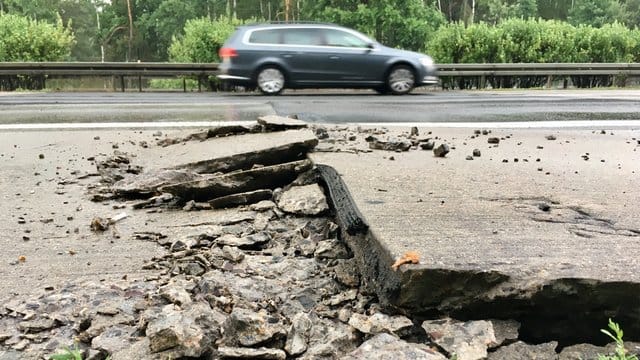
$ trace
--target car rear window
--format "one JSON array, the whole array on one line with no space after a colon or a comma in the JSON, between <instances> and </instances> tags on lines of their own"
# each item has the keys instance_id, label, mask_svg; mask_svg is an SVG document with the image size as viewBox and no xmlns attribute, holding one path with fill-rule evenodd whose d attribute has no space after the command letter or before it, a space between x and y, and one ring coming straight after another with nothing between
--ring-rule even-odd
<instances>
[{"instance_id":1,"label":"car rear window","mask_svg":"<svg viewBox=\"0 0 640 360\"><path fill-rule=\"evenodd\" d=\"M263 44L274 44L297 45L304 45L311 46L326 45L323 37L323 33L319 29L309 28L283 28L281 29L264 29L252 31L248 39L248 43Z\"/></svg>"},{"instance_id":2,"label":"car rear window","mask_svg":"<svg viewBox=\"0 0 640 360\"><path fill-rule=\"evenodd\" d=\"M321 36L321 34L318 29L304 28L299 29L283 29L283 43L289 45L322 45L323 43Z\"/></svg>"}]
</instances>

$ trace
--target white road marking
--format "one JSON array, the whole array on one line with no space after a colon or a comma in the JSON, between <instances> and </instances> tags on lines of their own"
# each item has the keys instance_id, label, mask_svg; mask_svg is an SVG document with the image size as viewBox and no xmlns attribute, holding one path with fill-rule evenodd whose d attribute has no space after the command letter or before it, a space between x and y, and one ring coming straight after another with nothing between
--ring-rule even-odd
<instances>
[{"instance_id":1,"label":"white road marking","mask_svg":"<svg viewBox=\"0 0 640 360\"><path fill-rule=\"evenodd\" d=\"M212 127L242 125L251 125L256 124L256 121L248 121L206 121L184 122L172 121L174 122L131 122L77 123L47 123L25 124L0 124L0 131L5 130L71 130L94 129L120 129L175 128L191 128Z\"/></svg>"},{"instance_id":2,"label":"white road marking","mask_svg":"<svg viewBox=\"0 0 640 360\"><path fill-rule=\"evenodd\" d=\"M321 124L329 126L342 126L347 125L373 127L404 127L459 128L537 128L621 128L640 129L640 120L600 120L586 121L569 120L565 121L539 121L517 122L367 122L336 124ZM46 123L24 124L0 124L0 131L27 130L72 130L95 129L146 129L169 128L199 128L238 125L253 125L257 121L247 120L241 121L179 121L157 122L107 122L85 123Z\"/></svg>"},{"instance_id":3,"label":"white road marking","mask_svg":"<svg viewBox=\"0 0 640 360\"><path fill-rule=\"evenodd\" d=\"M357 125L371 127L411 127L415 126L420 127L453 128L605 128L622 127L627 128L640 129L640 120L566 120L564 121L534 121L512 122L371 122L340 124L343 125Z\"/></svg>"}]
</instances>

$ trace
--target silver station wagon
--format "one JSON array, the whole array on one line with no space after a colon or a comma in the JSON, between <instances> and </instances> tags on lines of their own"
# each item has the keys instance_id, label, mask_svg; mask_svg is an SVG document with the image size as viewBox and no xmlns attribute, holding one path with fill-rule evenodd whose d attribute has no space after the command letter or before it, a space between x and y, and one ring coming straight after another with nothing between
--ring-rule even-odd
<instances>
[{"instance_id":1,"label":"silver station wagon","mask_svg":"<svg viewBox=\"0 0 640 360\"><path fill-rule=\"evenodd\" d=\"M240 26L219 51L222 61L219 67L220 72L218 78L231 84L257 88L265 94L270 95L280 94L284 88L370 88L382 94L408 94L414 87L438 83L437 69L429 56L423 54L386 47L358 32L349 28L328 24L266 24Z\"/></svg>"}]
</instances>

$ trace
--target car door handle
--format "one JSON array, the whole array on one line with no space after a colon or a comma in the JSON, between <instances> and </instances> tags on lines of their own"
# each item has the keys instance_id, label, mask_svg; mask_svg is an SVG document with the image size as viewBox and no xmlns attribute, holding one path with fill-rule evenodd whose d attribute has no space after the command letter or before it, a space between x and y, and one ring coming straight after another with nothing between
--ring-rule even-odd
<instances>
[{"instance_id":1,"label":"car door handle","mask_svg":"<svg viewBox=\"0 0 640 360\"><path fill-rule=\"evenodd\" d=\"M285 58L292 58L293 56L293 54L283 54L281 55Z\"/></svg>"},{"instance_id":2,"label":"car door handle","mask_svg":"<svg viewBox=\"0 0 640 360\"><path fill-rule=\"evenodd\" d=\"M338 56L329 56L329 59L333 60L337 60L341 58Z\"/></svg>"}]
</instances>

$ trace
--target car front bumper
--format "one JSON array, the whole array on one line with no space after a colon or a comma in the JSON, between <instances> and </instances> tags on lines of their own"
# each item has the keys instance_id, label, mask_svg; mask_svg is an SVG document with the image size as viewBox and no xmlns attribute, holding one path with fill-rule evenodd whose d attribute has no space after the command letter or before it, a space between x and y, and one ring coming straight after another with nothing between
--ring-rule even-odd
<instances>
[{"instance_id":1,"label":"car front bumper","mask_svg":"<svg viewBox=\"0 0 640 360\"><path fill-rule=\"evenodd\" d=\"M439 81L437 76L432 76L432 75L430 76L424 76L421 82L424 85L429 85L438 84Z\"/></svg>"},{"instance_id":2,"label":"car front bumper","mask_svg":"<svg viewBox=\"0 0 640 360\"><path fill-rule=\"evenodd\" d=\"M248 82L250 79L249 77L237 76L225 74L221 74L217 75L217 78L223 80L242 81Z\"/></svg>"}]
</instances>

